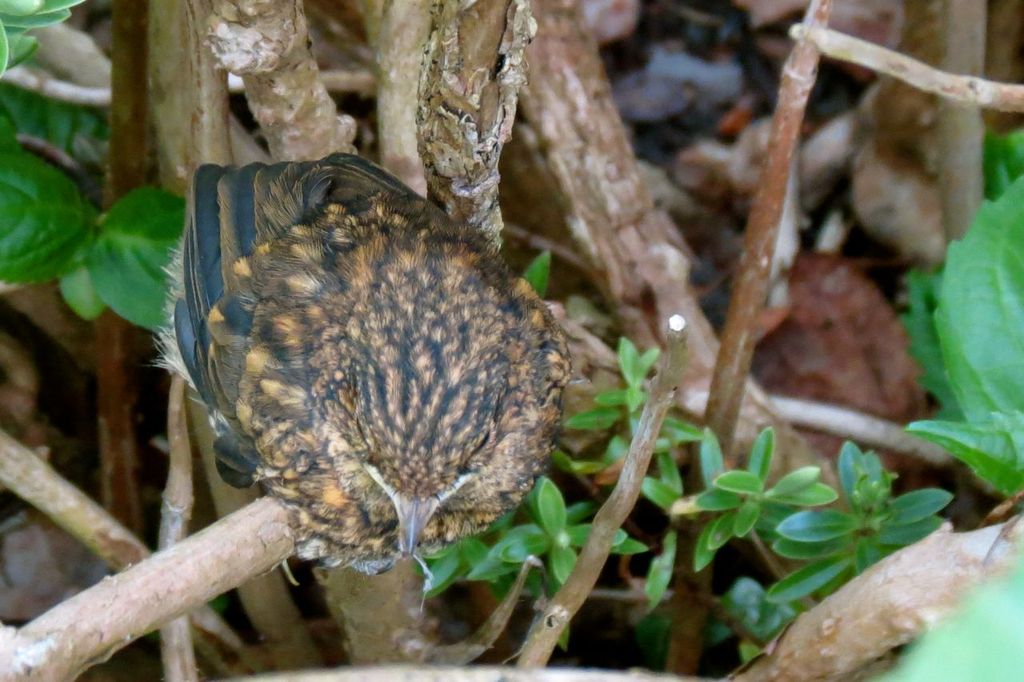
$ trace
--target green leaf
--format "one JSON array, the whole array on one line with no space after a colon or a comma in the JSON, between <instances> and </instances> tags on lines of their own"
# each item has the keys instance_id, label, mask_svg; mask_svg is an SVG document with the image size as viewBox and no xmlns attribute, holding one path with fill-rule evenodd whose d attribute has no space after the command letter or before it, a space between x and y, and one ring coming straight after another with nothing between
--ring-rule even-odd
<instances>
[{"instance_id":1,"label":"green leaf","mask_svg":"<svg viewBox=\"0 0 1024 682\"><path fill-rule=\"evenodd\" d=\"M99 316L105 308L103 301L98 297L86 267L81 267L76 270L62 277L59 284L61 293L65 301L73 311L86 320L92 320Z\"/></svg>"},{"instance_id":2,"label":"green leaf","mask_svg":"<svg viewBox=\"0 0 1024 682\"><path fill-rule=\"evenodd\" d=\"M615 435L610 438L602 460L607 466L620 460L627 453L629 446L629 442L624 438L618 435Z\"/></svg>"},{"instance_id":3,"label":"green leaf","mask_svg":"<svg viewBox=\"0 0 1024 682\"><path fill-rule=\"evenodd\" d=\"M485 581L492 582L506 576L514 574L517 570L517 564L513 562L505 562L489 553L484 560L473 565L465 579L476 581Z\"/></svg>"},{"instance_id":4,"label":"green leaf","mask_svg":"<svg viewBox=\"0 0 1024 682\"><path fill-rule=\"evenodd\" d=\"M761 508L761 504L754 500L747 500L739 508L736 512L733 533L736 537L745 537L757 522Z\"/></svg>"},{"instance_id":5,"label":"green leaf","mask_svg":"<svg viewBox=\"0 0 1024 682\"><path fill-rule=\"evenodd\" d=\"M770 427L761 431L752 446L749 458L747 469L763 481L767 478L769 471L775 445L774 430Z\"/></svg>"},{"instance_id":6,"label":"green leaf","mask_svg":"<svg viewBox=\"0 0 1024 682\"><path fill-rule=\"evenodd\" d=\"M662 509L667 512L671 507L674 502L680 498L680 494L661 481L651 477L645 477L642 483L641 490L644 497Z\"/></svg>"},{"instance_id":7,"label":"green leaf","mask_svg":"<svg viewBox=\"0 0 1024 682\"><path fill-rule=\"evenodd\" d=\"M820 589L850 569L850 558L844 556L815 562L796 571L773 585L768 591L766 596L768 600L774 603L787 603L811 594Z\"/></svg>"},{"instance_id":8,"label":"green leaf","mask_svg":"<svg viewBox=\"0 0 1024 682\"><path fill-rule=\"evenodd\" d=\"M565 529L566 523L566 509L564 499L561 492L555 484L547 477L542 477L537 485L536 504L540 525L550 536L555 537Z\"/></svg>"},{"instance_id":9,"label":"green leaf","mask_svg":"<svg viewBox=\"0 0 1024 682\"><path fill-rule=\"evenodd\" d=\"M548 559L548 567L551 572L552 578L559 586L565 582L568 578L576 564L577 558L575 551L567 547L556 547L551 548Z\"/></svg>"},{"instance_id":10,"label":"green leaf","mask_svg":"<svg viewBox=\"0 0 1024 682\"><path fill-rule=\"evenodd\" d=\"M0 115L0 153L17 153L21 152L21 148L16 138L16 132L12 123L7 117Z\"/></svg>"},{"instance_id":11,"label":"green leaf","mask_svg":"<svg viewBox=\"0 0 1024 682\"><path fill-rule=\"evenodd\" d=\"M534 524L518 526L507 533L491 550L487 555L503 562L520 564L529 556L540 556L548 552L552 545L550 537ZM469 577L473 577L472 571Z\"/></svg>"},{"instance_id":12,"label":"green leaf","mask_svg":"<svg viewBox=\"0 0 1024 682\"><path fill-rule=\"evenodd\" d=\"M1024 173L1024 131L1016 131L1002 136L989 132L985 133L983 148L983 166L985 199L996 200Z\"/></svg>"},{"instance_id":13,"label":"green leaf","mask_svg":"<svg viewBox=\"0 0 1024 682\"><path fill-rule=\"evenodd\" d=\"M660 481L666 485L678 495L682 495L683 491L683 482L677 466L672 456L668 453L659 453L657 457Z\"/></svg>"},{"instance_id":14,"label":"green leaf","mask_svg":"<svg viewBox=\"0 0 1024 682\"><path fill-rule=\"evenodd\" d=\"M942 446L1005 495L1009 496L1024 488L1024 412L994 413L981 423L972 424L938 421L922 421L911 423L906 429L911 433Z\"/></svg>"},{"instance_id":15,"label":"green leaf","mask_svg":"<svg viewBox=\"0 0 1024 682\"><path fill-rule=\"evenodd\" d=\"M847 513L836 510L827 509L812 511L801 511L794 513L777 526L776 532L787 539L803 542L817 542L834 539L848 534L858 529L858 522L855 517Z\"/></svg>"},{"instance_id":16,"label":"green leaf","mask_svg":"<svg viewBox=\"0 0 1024 682\"><path fill-rule=\"evenodd\" d=\"M649 551L649 547L643 543L627 535L620 541L616 540L612 547L612 553L618 555L630 555L643 553Z\"/></svg>"},{"instance_id":17,"label":"green leaf","mask_svg":"<svg viewBox=\"0 0 1024 682\"><path fill-rule=\"evenodd\" d=\"M62 22L69 18L71 14L69 10L65 9L51 12L43 12L25 16L19 16L11 14L0 14L0 21L5 27L25 29L37 28Z\"/></svg>"},{"instance_id":18,"label":"green leaf","mask_svg":"<svg viewBox=\"0 0 1024 682\"><path fill-rule=\"evenodd\" d=\"M678 445L682 443L696 442L701 440L703 433L701 428L680 419L670 416L666 416L663 422L661 431L661 435L669 440L672 445Z\"/></svg>"},{"instance_id":19,"label":"green leaf","mask_svg":"<svg viewBox=\"0 0 1024 682\"><path fill-rule=\"evenodd\" d=\"M639 366L638 371L642 373L642 375L646 377L660 356L660 348L656 347L653 347L641 353L638 362Z\"/></svg>"},{"instance_id":20,"label":"green leaf","mask_svg":"<svg viewBox=\"0 0 1024 682\"><path fill-rule=\"evenodd\" d=\"M166 323L163 307L167 294L167 276L165 271L182 231L184 216L184 200L160 189L146 187L133 190L116 202L102 221L99 235L85 262L98 294L103 301L121 316L135 324L152 329Z\"/></svg>"},{"instance_id":21,"label":"green leaf","mask_svg":"<svg viewBox=\"0 0 1024 682\"><path fill-rule=\"evenodd\" d=\"M798 506L819 506L829 504L838 499L838 495L834 489L823 483L818 482L813 484L809 487L790 494L782 495L773 494L769 496L772 501L784 504L788 504Z\"/></svg>"},{"instance_id":22,"label":"green leaf","mask_svg":"<svg viewBox=\"0 0 1024 682\"><path fill-rule=\"evenodd\" d=\"M621 418L622 414L620 410L608 407L601 407L575 414L564 422L567 428L582 430L604 430L608 429L612 426Z\"/></svg>"},{"instance_id":23,"label":"green leaf","mask_svg":"<svg viewBox=\"0 0 1024 682\"><path fill-rule=\"evenodd\" d=\"M723 511L733 509L737 507L743 502L743 498L734 493L716 489L712 489L697 496L696 503L699 508L705 511Z\"/></svg>"},{"instance_id":24,"label":"green leaf","mask_svg":"<svg viewBox=\"0 0 1024 682\"><path fill-rule=\"evenodd\" d=\"M850 538L845 535L834 539L820 542L799 542L783 538L778 539L772 543L772 548L775 553L786 558L805 561L824 558L846 551L849 546Z\"/></svg>"},{"instance_id":25,"label":"green leaf","mask_svg":"<svg viewBox=\"0 0 1024 682\"><path fill-rule=\"evenodd\" d=\"M648 608L652 609L660 603L671 582L674 569L675 557L677 549L677 536L675 531L669 531L665 536L662 543L662 551L651 561L647 575L644 589L648 602Z\"/></svg>"},{"instance_id":26,"label":"green leaf","mask_svg":"<svg viewBox=\"0 0 1024 682\"><path fill-rule=\"evenodd\" d=\"M41 281L62 275L72 270L93 237L94 210L79 193L74 184L59 171L28 154L17 152L0 154L0 280L15 282Z\"/></svg>"},{"instance_id":27,"label":"green leaf","mask_svg":"<svg viewBox=\"0 0 1024 682\"><path fill-rule=\"evenodd\" d=\"M631 413L634 412L643 405L647 398L647 393L637 385L630 385L625 391L625 404L627 408Z\"/></svg>"},{"instance_id":28,"label":"green leaf","mask_svg":"<svg viewBox=\"0 0 1024 682\"><path fill-rule=\"evenodd\" d=\"M44 10L45 4L43 0L0 0L0 13L18 16L24 16L33 14Z\"/></svg>"},{"instance_id":29,"label":"green leaf","mask_svg":"<svg viewBox=\"0 0 1024 682\"><path fill-rule=\"evenodd\" d=\"M886 552L881 549L873 538L864 537L858 539L855 546L854 559L854 563L855 573L858 575L885 556Z\"/></svg>"},{"instance_id":30,"label":"green leaf","mask_svg":"<svg viewBox=\"0 0 1024 682\"><path fill-rule=\"evenodd\" d=\"M770 497L785 496L799 492L811 486L820 479L820 468L816 466L806 466L797 469L787 474L774 485L766 494Z\"/></svg>"},{"instance_id":31,"label":"green leaf","mask_svg":"<svg viewBox=\"0 0 1024 682\"><path fill-rule=\"evenodd\" d=\"M727 512L717 518L709 524L710 531L710 535L708 539L708 545L712 550L716 550L723 546L733 536L736 517L736 512Z\"/></svg>"},{"instance_id":32,"label":"green leaf","mask_svg":"<svg viewBox=\"0 0 1024 682\"><path fill-rule=\"evenodd\" d=\"M693 561L694 561L694 570L698 572L711 563L717 550L717 547L712 547L711 542L714 522L705 525L695 545Z\"/></svg>"},{"instance_id":33,"label":"green leaf","mask_svg":"<svg viewBox=\"0 0 1024 682\"><path fill-rule=\"evenodd\" d=\"M889 521L894 524L905 524L915 522L937 513L947 506L953 498L952 492L934 488L926 488L912 491L895 498L890 502L889 509L892 515Z\"/></svg>"},{"instance_id":34,"label":"green leaf","mask_svg":"<svg viewBox=\"0 0 1024 682\"><path fill-rule=\"evenodd\" d=\"M860 476L860 463L865 456L855 444L846 440L841 447L837 469L841 487L844 495L849 502L853 499L857 482Z\"/></svg>"},{"instance_id":35,"label":"green leaf","mask_svg":"<svg viewBox=\"0 0 1024 682\"><path fill-rule=\"evenodd\" d=\"M580 523L594 514L599 507L594 501L586 500L570 504L566 510L566 524L571 525Z\"/></svg>"},{"instance_id":36,"label":"green leaf","mask_svg":"<svg viewBox=\"0 0 1024 682\"><path fill-rule=\"evenodd\" d=\"M7 35L9 53L7 66L12 67L22 63L32 56L38 47L38 40L33 36L23 32L11 31Z\"/></svg>"},{"instance_id":37,"label":"green leaf","mask_svg":"<svg viewBox=\"0 0 1024 682\"><path fill-rule=\"evenodd\" d=\"M1013 183L997 201L983 203L965 237L949 246L936 320L944 360L957 401L969 421L986 421L990 412L1024 410L1024 260L1019 246L1024 242L1024 178Z\"/></svg>"},{"instance_id":38,"label":"green leaf","mask_svg":"<svg viewBox=\"0 0 1024 682\"><path fill-rule=\"evenodd\" d=\"M725 471L725 467L720 445L713 431L705 426L701 440L699 455L702 479L706 489L712 488L714 479Z\"/></svg>"},{"instance_id":39,"label":"green leaf","mask_svg":"<svg viewBox=\"0 0 1024 682\"><path fill-rule=\"evenodd\" d=\"M459 578L461 572L462 564L459 555L454 552L442 557L434 561L429 561L431 577L431 584L430 589L426 592L425 597L429 598L440 594Z\"/></svg>"},{"instance_id":40,"label":"green leaf","mask_svg":"<svg viewBox=\"0 0 1024 682\"><path fill-rule=\"evenodd\" d=\"M754 579L747 577L740 577L721 598L721 602L726 611L745 626L750 633L761 641L769 641L779 633L783 627L795 617L794 609L785 604L775 604L767 601L765 589Z\"/></svg>"},{"instance_id":41,"label":"green leaf","mask_svg":"<svg viewBox=\"0 0 1024 682\"><path fill-rule=\"evenodd\" d=\"M625 337L621 337L618 346L618 357L621 373L627 384L634 386L640 385L646 377L646 373L643 369L638 350L631 340Z\"/></svg>"},{"instance_id":42,"label":"green leaf","mask_svg":"<svg viewBox=\"0 0 1024 682\"><path fill-rule=\"evenodd\" d=\"M877 535L877 540L881 545L905 546L915 543L935 531L942 524L942 519L932 516L907 524L884 524Z\"/></svg>"},{"instance_id":43,"label":"green leaf","mask_svg":"<svg viewBox=\"0 0 1024 682\"><path fill-rule=\"evenodd\" d=\"M713 484L715 488L740 494L758 494L762 492L763 488L763 481L755 474L748 471L738 470L724 472L715 478Z\"/></svg>"},{"instance_id":44,"label":"green leaf","mask_svg":"<svg viewBox=\"0 0 1024 682\"><path fill-rule=\"evenodd\" d=\"M586 523L569 526L566 530L569 540L571 546L578 547L582 547L586 542L591 530L592 524Z\"/></svg>"},{"instance_id":45,"label":"green leaf","mask_svg":"<svg viewBox=\"0 0 1024 682\"><path fill-rule=\"evenodd\" d=\"M0 113L5 114L14 124L18 132L47 140L72 156L77 151L75 141L79 138L86 140L106 140L110 135L105 116L99 110L66 103L44 97L33 92L4 83L0 83Z\"/></svg>"},{"instance_id":46,"label":"green leaf","mask_svg":"<svg viewBox=\"0 0 1024 682\"><path fill-rule=\"evenodd\" d=\"M0 24L0 76L6 71L10 54L9 43L6 29Z\"/></svg>"},{"instance_id":47,"label":"green leaf","mask_svg":"<svg viewBox=\"0 0 1024 682\"><path fill-rule=\"evenodd\" d=\"M539 297L542 298L547 295L551 262L551 255L550 251L545 250L535 257L527 267L523 274L523 278L528 282Z\"/></svg>"},{"instance_id":48,"label":"green leaf","mask_svg":"<svg viewBox=\"0 0 1024 682\"><path fill-rule=\"evenodd\" d=\"M627 401L627 393L626 389L613 389L597 393L594 397L594 403L603 407L614 407L626 405Z\"/></svg>"},{"instance_id":49,"label":"green leaf","mask_svg":"<svg viewBox=\"0 0 1024 682\"><path fill-rule=\"evenodd\" d=\"M607 464L603 462L580 460L574 460L561 450L554 450L551 455L552 461L555 466L561 470L576 474L585 475L592 474L607 468Z\"/></svg>"},{"instance_id":50,"label":"green leaf","mask_svg":"<svg viewBox=\"0 0 1024 682\"><path fill-rule=\"evenodd\" d=\"M911 270L907 276L908 311L900 318L909 336L909 351L921 369L920 384L936 398L942 408L937 417L947 419L960 418L960 411L951 387L943 358L934 316L938 303L938 295L941 284L941 274Z\"/></svg>"}]
</instances>

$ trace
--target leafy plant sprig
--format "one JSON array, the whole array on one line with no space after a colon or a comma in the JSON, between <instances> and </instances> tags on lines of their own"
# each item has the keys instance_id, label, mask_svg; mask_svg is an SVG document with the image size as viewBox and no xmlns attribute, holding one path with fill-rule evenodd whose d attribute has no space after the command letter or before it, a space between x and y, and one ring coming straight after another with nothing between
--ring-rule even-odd
<instances>
[{"instance_id":1,"label":"leafy plant sprig","mask_svg":"<svg viewBox=\"0 0 1024 682\"><path fill-rule=\"evenodd\" d=\"M29 30L63 22L71 16L70 8L79 4L85 0L0 0L0 76L9 66L13 66L29 58L38 46L36 39L25 32Z\"/></svg>"}]
</instances>

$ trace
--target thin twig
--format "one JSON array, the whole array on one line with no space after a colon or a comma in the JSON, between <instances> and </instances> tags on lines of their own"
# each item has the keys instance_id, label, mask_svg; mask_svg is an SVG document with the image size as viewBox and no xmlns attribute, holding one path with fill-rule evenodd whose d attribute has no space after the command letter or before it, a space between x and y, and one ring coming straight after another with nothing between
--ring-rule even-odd
<instances>
[{"instance_id":1,"label":"thin twig","mask_svg":"<svg viewBox=\"0 0 1024 682\"><path fill-rule=\"evenodd\" d=\"M417 117L420 153L424 163L430 195L456 220L481 229L497 244L500 240L502 220L498 199L498 160L504 144L509 138L515 118L519 91L526 81L526 49L536 29L528 0L483 0L472 4L434 0L432 12L433 26L428 40L419 87L419 107Z\"/></svg>"},{"instance_id":2,"label":"thin twig","mask_svg":"<svg viewBox=\"0 0 1024 682\"><path fill-rule=\"evenodd\" d=\"M74 679L80 671L110 655L135 639L245 581L274 567L295 551L287 508L271 498L262 498L242 510L213 524L202 531L132 567L93 586L64 601L21 628L0 630L0 660L8 665L3 672L24 680Z\"/></svg>"},{"instance_id":3,"label":"thin twig","mask_svg":"<svg viewBox=\"0 0 1024 682\"><path fill-rule=\"evenodd\" d=\"M167 484L164 491L158 542L159 549L165 550L185 538L193 504L192 471L192 459L184 411L185 386L182 377L175 375L172 380L168 403L167 431L169 444L169 463ZM161 628L161 654L165 679L169 682L195 682L198 677L188 618L182 615Z\"/></svg>"},{"instance_id":4,"label":"thin twig","mask_svg":"<svg viewBox=\"0 0 1024 682\"><path fill-rule=\"evenodd\" d=\"M936 467L950 467L954 461L941 447L917 438L906 432L902 425L848 408L814 401L772 395L771 399L780 414L795 425L809 428L852 440L870 446L910 455Z\"/></svg>"},{"instance_id":5,"label":"thin twig","mask_svg":"<svg viewBox=\"0 0 1024 682\"><path fill-rule=\"evenodd\" d=\"M306 18L302 3L297 1L261 0L257 2L238 0L218 0L210 17L208 42L223 70L242 76L250 109L266 137L271 154L276 160L304 160L320 158L332 152L352 152L356 129L355 121L349 116L340 114L319 77L319 69L310 51Z\"/></svg>"},{"instance_id":6,"label":"thin twig","mask_svg":"<svg viewBox=\"0 0 1024 682\"><path fill-rule=\"evenodd\" d=\"M569 577L534 622L518 660L519 667L538 667L547 663L563 630L585 601L596 583L609 554L616 533L635 506L664 417L674 401L674 393L682 379L687 357L685 322L682 316L674 315L668 320L667 349L660 362L658 372L654 379L621 473L611 494L595 515L590 534Z\"/></svg>"},{"instance_id":7,"label":"thin twig","mask_svg":"<svg viewBox=\"0 0 1024 682\"><path fill-rule=\"evenodd\" d=\"M110 105L111 99L111 92L109 87L96 87L82 86L58 79L42 71L23 66L17 66L6 71L1 80L6 83L30 90L49 98L57 100L85 106L105 107Z\"/></svg>"},{"instance_id":8,"label":"thin twig","mask_svg":"<svg viewBox=\"0 0 1024 682\"><path fill-rule=\"evenodd\" d=\"M812 43L821 53L831 58L855 64L902 81L920 90L965 103L1006 112L1024 112L1024 85L995 82L981 78L948 73L900 53L848 35L832 29L794 25L790 30L790 37L796 40Z\"/></svg>"}]
</instances>

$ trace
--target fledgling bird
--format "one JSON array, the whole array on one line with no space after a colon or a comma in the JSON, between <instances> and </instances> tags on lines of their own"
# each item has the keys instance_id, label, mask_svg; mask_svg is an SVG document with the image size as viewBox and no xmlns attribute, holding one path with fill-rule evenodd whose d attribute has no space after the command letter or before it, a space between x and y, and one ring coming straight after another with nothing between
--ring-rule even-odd
<instances>
[{"instance_id":1,"label":"fledgling bird","mask_svg":"<svg viewBox=\"0 0 1024 682\"><path fill-rule=\"evenodd\" d=\"M330 566L349 565L369 574L389 569L399 556L437 548L480 530L519 503L545 467L561 417L561 394L570 370L564 334L529 285L506 268L495 246L470 227L453 223L441 210L382 169L355 155L336 154L319 161L231 167L204 165L194 175L183 247L174 267L173 322L163 338L168 364L187 376L211 412L218 470L226 482L241 488L258 482L292 510L299 556Z\"/></svg>"}]
</instances>

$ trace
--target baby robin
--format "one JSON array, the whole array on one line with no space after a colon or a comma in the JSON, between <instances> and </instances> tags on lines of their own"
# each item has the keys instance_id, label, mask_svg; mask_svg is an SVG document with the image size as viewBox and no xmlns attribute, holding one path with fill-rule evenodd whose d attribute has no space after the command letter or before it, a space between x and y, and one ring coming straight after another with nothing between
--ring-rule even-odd
<instances>
[{"instance_id":1,"label":"baby robin","mask_svg":"<svg viewBox=\"0 0 1024 682\"><path fill-rule=\"evenodd\" d=\"M200 167L193 178L188 219L180 256L175 263L171 305L174 325L163 335L168 364L187 377L209 409L215 431L217 467L225 481L240 488L258 482L293 511L299 556L330 566L349 565L368 574L388 570L399 556L440 547L481 530L520 502L544 468L561 418L561 394L570 370L564 335L532 288L503 263L495 246L470 227L453 223L443 212L382 169L355 155L337 154L315 162Z\"/></svg>"}]
</instances>

